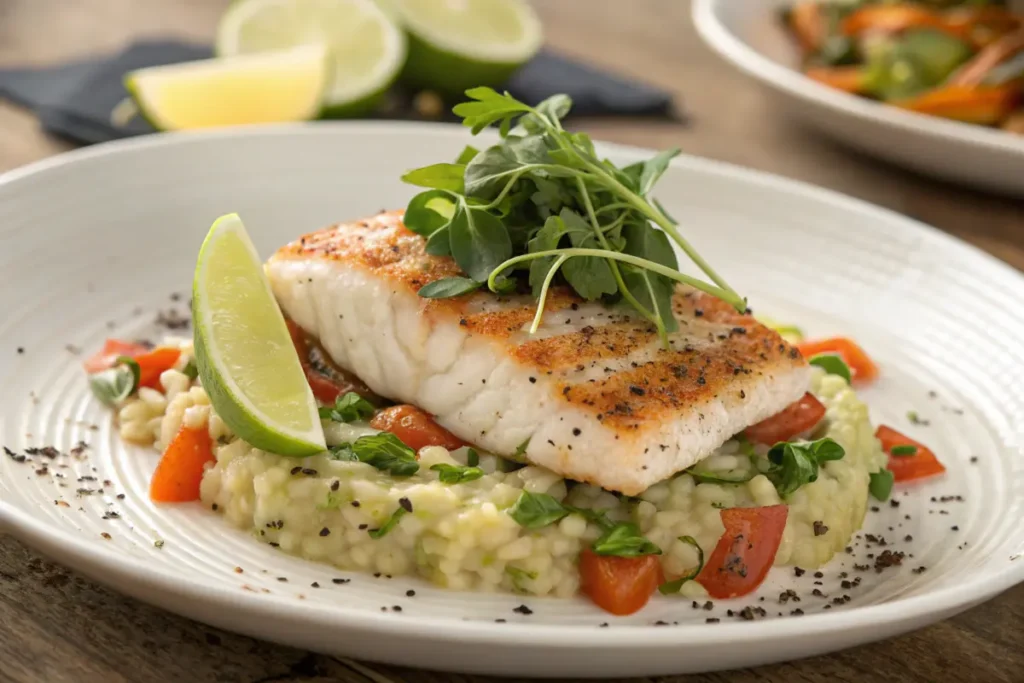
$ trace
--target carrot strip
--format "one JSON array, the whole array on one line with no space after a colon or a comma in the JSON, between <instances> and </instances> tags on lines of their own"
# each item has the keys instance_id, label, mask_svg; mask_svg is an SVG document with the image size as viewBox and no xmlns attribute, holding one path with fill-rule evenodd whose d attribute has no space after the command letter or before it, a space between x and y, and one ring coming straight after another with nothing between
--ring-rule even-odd
<instances>
[{"instance_id":1,"label":"carrot strip","mask_svg":"<svg viewBox=\"0 0 1024 683\"><path fill-rule=\"evenodd\" d=\"M985 125L994 125L1005 119L1014 108L1021 95L1021 87L1017 84L1010 83L999 86L986 87L950 86L928 92L914 98L889 102L901 108L920 113L970 123Z\"/></svg>"},{"instance_id":2,"label":"carrot strip","mask_svg":"<svg viewBox=\"0 0 1024 683\"><path fill-rule=\"evenodd\" d=\"M813 80L833 88L850 93L857 93L863 90L865 82L863 67L858 66L843 66L839 67L817 67L808 69L805 74Z\"/></svg>"},{"instance_id":3,"label":"carrot strip","mask_svg":"<svg viewBox=\"0 0 1024 683\"><path fill-rule=\"evenodd\" d=\"M789 23L798 42L806 55L817 52L825 41L826 33L825 19L822 13L820 5L816 2L810 1L795 3L790 13Z\"/></svg>"}]
</instances>

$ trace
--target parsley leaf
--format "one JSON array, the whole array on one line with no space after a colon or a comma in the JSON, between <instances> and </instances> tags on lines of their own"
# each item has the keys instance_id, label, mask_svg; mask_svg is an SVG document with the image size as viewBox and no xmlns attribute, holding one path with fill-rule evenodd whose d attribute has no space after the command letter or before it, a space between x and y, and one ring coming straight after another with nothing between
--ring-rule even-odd
<instances>
[{"instance_id":1,"label":"parsley leaf","mask_svg":"<svg viewBox=\"0 0 1024 683\"><path fill-rule=\"evenodd\" d=\"M466 166L462 164L439 163L410 171L402 176L402 181L418 186L460 193L464 191L464 177Z\"/></svg>"},{"instance_id":2,"label":"parsley leaf","mask_svg":"<svg viewBox=\"0 0 1024 683\"><path fill-rule=\"evenodd\" d=\"M190 380L195 380L198 376L198 369L194 358L190 358L189 360L182 370L182 373L186 375Z\"/></svg>"},{"instance_id":3,"label":"parsley leaf","mask_svg":"<svg viewBox=\"0 0 1024 683\"><path fill-rule=\"evenodd\" d=\"M368 401L355 392L349 392L337 398L333 406L324 406L319 408L319 415L321 419L342 423L348 423L371 418L375 411L374 406Z\"/></svg>"},{"instance_id":4,"label":"parsley leaf","mask_svg":"<svg viewBox=\"0 0 1024 683\"><path fill-rule=\"evenodd\" d=\"M677 539L694 547L698 554L698 563L695 569L680 577L674 580L661 584L658 589L661 594L666 595L678 593L684 583L696 579L702 570L704 565L705 560L703 550L696 540L690 536L681 536Z\"/></svg>"},{"instance_id":5,"label":"parsley leaf","mask_svg":"<svg viewBox=\"0 0 1024 683\"><path fill-rule=\"evenodd\" d=\"M415 452L392 434L385 431L377 434L362 436L352 443L330 449L334 458L341 460L358 460L395 476L410 476L419 470Z\"/></svg>"},{"instance_id":6,"label":"parsley leaf","mask_svg":"<svg viewBox=\"0 0 1024 683\"><path fill-rule=\"evenodd\" d=\"M786 496L806 484L816 481L819 473L819 466L825 462L844 458L845 450L831 438L824 438L813 442L785 442L774 445L768 452L768 459L771 465L766 475L775 486L780 496Z\"/></svg>"},{"instance_id":7,"label":"parsley leaf","mask_svg":"<svg viewBox=\"0 0 1024 683\"><path fill-rule=\"evenodd\" d=\"M658 555L662 553L661 549L642 535L636 525L631 523L619 523L610 528L594 542L592 549L595 553L602 555L624 557L636 557L646 555Z\"/></svg>"},{"instance_id":8,"label":"parsley leaf","mask_svg":"<svg viewBox=\"0 0 1024 683\"><path fill-rule=\"evenodd\" d=\"M894 475L890 470L886 469L881 470L870 474L869 485L869 491L871 495L879 501L884 502L889 499L894 483Z\"/></svg>"},{"instance_id":9,"label":"parsley leaf","mask_svg":"<svg viewBox=\"0 0 1024 683\"><path fill-rule=\"evenodd\" d=\"M472 466L462 466L440 463L431 466L430 470L439 472L439 482L446 484L455 484L469 482L480 478L484 476L484 471L478 467Z\"/></svg>"},{"instance_id":10,"label":"parsley leaf","mask_svg":"<svg viewBox=\"0 0 1024 683\"><path fill-rule=\"evenodd\" d=\"M125 355L117 358L114 366L101 372L90 375L89 380L89 386L94 395L104 404L110 406L115 406L131 396L138 388L141 375L141 368L135 360Z\"/></svg>"},{"instance_id":11,"label":"parsley leaf","mask_svg":"<svg viewBox=\"0 0 1024 683\"><path fill-rule=\"evenodd\" d=\"M528 529L539 529L559 521L570 513L570 510L553 497L547 494L541 494L524 491L509 511L509 515L522 527Z\"/></svg>"},{"instance_id":12,"label":"parsley leaf","mask_svg":"<svg viewBox=\"0 0 1024 683\"><path fill-rule=\"evenodd\" d=\"M808 364L820 367L828 373L842 377L849 384L852 380L852 376L851 369L839 355L826 353L813 356L808 360Z\"/></svg>"},{"instance_id":13,"label":"parsley leaf","mask_svg":"<svg viewBox=\"0 0 1024 683\"><path fill-rule=\"evenodd\" d=\"M512 248L509 235L499 218L484 210L470 206L463 201L459 206L448 229L451 253L457 264L474 280L481 282L487 281L491 273L504 261L511 256Z\"/></svg>"},{"instance_id":14,"label":"parsley leaf","mask_svg":"<svg viewBox=\"0 0 1024 683\"><path fill-rule=\"evenodd\" d=\"M916 455L918 451L918 447L913 445L898 445L891 448L890 453L892 456L903 457Z\"/></svg>"}]
</instances>

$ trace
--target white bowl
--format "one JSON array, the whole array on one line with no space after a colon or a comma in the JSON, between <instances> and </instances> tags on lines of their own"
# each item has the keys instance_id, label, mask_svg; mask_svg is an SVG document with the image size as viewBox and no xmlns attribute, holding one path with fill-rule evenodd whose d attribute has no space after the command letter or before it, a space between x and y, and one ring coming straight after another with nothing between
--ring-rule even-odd
<instances>
[{"instance_id":1,"label":"white bowl","mask_svg":"<svg viewBox=\"0 0 1024 683\"><path fill-rule=\"evenodd\" d=\"M774 90L787 107L806 122L843 143L892 162L939 178L1009 195L1024 197L1024 137L989 128L918 114L842 92L812 81L797 70L797 50L778 19L779 9L792 4L792 0L694 0L693 15L698 32L709 45L729 62Z\"/></svg>"}]
</instances>

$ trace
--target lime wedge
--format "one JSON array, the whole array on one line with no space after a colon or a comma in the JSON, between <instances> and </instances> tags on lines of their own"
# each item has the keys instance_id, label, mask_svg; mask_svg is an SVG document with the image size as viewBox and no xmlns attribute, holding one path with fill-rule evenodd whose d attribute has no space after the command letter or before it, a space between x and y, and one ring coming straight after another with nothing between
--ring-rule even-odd
<instances>
[{"instance_id":1,"label":"lime wedge","mask_svg":"<svg viewBox=\"0 0 1024 683\"><path fill-rule=\"evenodd\" d=\"M258 255L239 217L234 213L217 219L200 249L193 286L193 311L196 363L204 387L216 412L237 435L257 448L282 455L306 456L327 450L316 403L293 345L282 314L273 296Z\"/></svg>"},{"instance_id":2,"label":"lime wedge","mask_svg":"<svg viewBox=\"0 0 1024 683\"><path fill-rule=\"evenodd\" d=\"M244 124L299 121L315 118L320 112L323 95L328 84L330 64L324 46L309 46L298 49L221 60L214 59L147 68L127 73L125 85L143 116L158 130L180 130Z\"/></svg>"},{"instance_id":3,"label":"lime wedge","mask_svg":"<svg viewBox=\"0 0 1024 683\"><path fill-rule=\"evenodd\" d=\"M443 2L436 0L390 0L389 5L393 6L409 35L409 56L401 78L411 86L436 91L449 96L460 96L469 88L479 86L500 86L512 73L535 55L542 43L542 30L540 21L530 6L522 0L463 0Z\"/></svg>"},{"instance_id":4,"label":"lime wedge","mask_svg":"<svg viewBox=\"0 0 1024 683\"><path fill-rule=\"evenodd\" d=\"M217 31L216 50L221 57L248 54L312 44L326 44L331 51L332 79L325 96L325 116L358 116L372 111L397 77L406 57L405 35L372 0L235 0L222 17Z\"/></svg>"}]
</instances>

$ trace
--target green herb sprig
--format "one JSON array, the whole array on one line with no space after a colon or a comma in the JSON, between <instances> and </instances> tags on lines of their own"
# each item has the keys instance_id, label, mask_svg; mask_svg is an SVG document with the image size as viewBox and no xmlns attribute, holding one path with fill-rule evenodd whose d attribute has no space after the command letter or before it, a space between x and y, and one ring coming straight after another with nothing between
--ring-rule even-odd
<instances>
[{"instance_id":1,"label":"green herb sprig","mask_svg":"<svg viewBox=\"0 0 1024 683\"><path fill-rule=\"evenodd\" d=\"M695 580L702 570L704 566L705 559L703 550L694 538L690 536L679 536L678 540L690 545L696 549L698 556L698 562L696 567L686 574L674 580L666 582L660 585L658 589L661 594L666 595L678 593L684 584L691 580Z\"/></svg>"},{"instance_id":2,"label":"green herb sprig","mask_svg":"<svg viewBox=\"0 0 1024 683\"><path fill-rule=\"evenodd\" d=\"M113 367L90 376L89 385L92 392L103 404L110 406L116 406L137 391L141 376L141 368L135 360L125 355L117 358Z\"/></svg>"},{"instance_id":3,"label":"green herb sprig","mask_svg":"<svg viewBox=\"0 0 1024 683\"><path fill-rule=\"evenodd\" d=\"M786 442L777 444L770 449L768 455L770 466L766 474L781 496L789 495L802 486L817 480L820 467L824 462L841 459L846 455L843 447L829 437L811 442Z\"/></svg>"},{"instance_id":4,"label":"green herb sprig","mask_svg":"<svg viewBox=\"0 0 1024 683\"><path fill-rule=\"evenodd\" d=\"M476 480L484 476L484 471L478 467L474 466L463 466L441 463L431 466L430 470L439 472L439 479L442 484L455 484L464 483Z\"/></svg>"},{"instance_id":5,"label":"green herb sprig","mask_svg":"<svg viewBox=\"0 0 1024 683\"><path fill-rule=\"evenodd\" d=\"M352 443L331 447L330 452L334 459L346 461L360 461L371 465L379 470L387 472L394 476L410 476L416 473L419 469L415 451L403 443L393 434L386 432L363 436Z\"/></svg>"},{"instance_id":6,"label":"green herb sprig","mask_svg":"<svg viewBox=\"0 0 1024 683\"><path fill-rule=\"evenodd\" d=\"M666 150L650 159L620 168L599 158L588 135L564 130L560 120L570 111L571 99L558 94L533 107L484 86L466 91L469 101L456 105L453 111L475 135L490 125L498 125L503 142L482 151L467 146L455 163L438 163L408 172L402 180L427 189L411 199L404 218L405 226L426 238L429 255L451 255L465 275L433 282L420 289L421 297L440 298L464 295L486 284L495 293L507 293L528 285L538 303L530 333L538 330L552 285L563 282L585 300L622 301L655 326L665 347L677 324L670 307L675 282L685 283L722 299L743 312L747 304L682 236L673 220L650 193L679 149ZM672 241L702 270L712 283L680 273Z\"/></svg>"},{"instance_id":7,"label":"green herb sprig","mask_svg":"<svg viewBox=\"0 0 1024 683\"><path fill-rule=\"evenodd\" d=\"M355 392L349 392L336 399L334 406L324 406L319 408L319 415L321 419L342 423L348 423L368 419L373 416L375 409L371 403Z\"/></svg>"}]
</instances>

